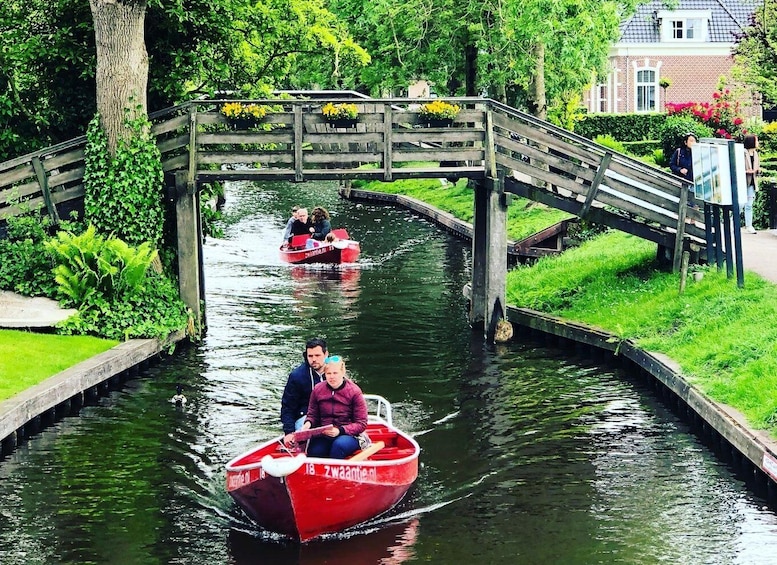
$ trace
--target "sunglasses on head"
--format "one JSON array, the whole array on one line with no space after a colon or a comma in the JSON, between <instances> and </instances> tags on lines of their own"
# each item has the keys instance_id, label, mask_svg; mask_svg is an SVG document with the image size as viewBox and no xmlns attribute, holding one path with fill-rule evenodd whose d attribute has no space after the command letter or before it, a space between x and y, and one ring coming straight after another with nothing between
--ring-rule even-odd
<instances>
[{"instance_id":1,"label":"sunglasses on head","mask_svg":"<svg viewBox=\"0 0 777 565\"><path fill-rule=\"evenodd\" d=\"M342 361L341 356L337 355L333 355L335 356L330 356L325 358L324 363L327 364L331 362L336 363Z\"/></svg>"}]
</instances>

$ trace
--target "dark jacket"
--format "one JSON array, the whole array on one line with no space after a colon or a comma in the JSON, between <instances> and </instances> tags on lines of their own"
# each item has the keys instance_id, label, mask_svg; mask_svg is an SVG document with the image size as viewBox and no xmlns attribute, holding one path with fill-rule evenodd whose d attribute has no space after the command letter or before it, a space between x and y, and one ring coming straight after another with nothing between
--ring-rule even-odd
<instances>
[{"instance_id":1,"label":"dark jacket","mask_svg":"<svg viewBox=\"0 0 777 565\"><path fill-rule=\"evenodd\" d=\"M670 168L674 174L682 177L691 182L693 182L693 167L691 150L686 146L681 146L674 151L670 160ZM687 169L687 173L684 175L680 173L680 169L684 168Z\"/></svg>"},{"instance_id":2,"label":"dark jacket","mask_svg":"<svg viewBox=\"0 0 777 565\"><path fill-rule=\"evenodd\" d=\"M291 230L291 236L300 235L310 235L310 228L314 226L310 218L308 218L307 222L302 222L297 219L292 223Z\"/></svg>"},{"instance_id":3,"label":"dark jacket","mask_svg":"<svg viewBox=\"0 0 777 565\"><path fill-rule=\"evenodd\" d=\"M330 221L326 219L322 219L321 221L317 222L313 226L315 230L311 237L316 240L323 241L327 234L331 232L331 225Z\"/></svg>"},{"instance_id":4,"label":"dark jacket","mask_svg":"<svg viewBox=\"0 0 777 565\"><path fill-rule=\"evenodd\" d=\"M306 414L312 389L317 384L325 380L323 376L319 377L315 371L306 362L293 369L289 375L281 400L281 419L284 435L295 431L295 421Z\"/></svg>"},{"instance_id":5,"label":"dark jacket","mask_svg":"<svg viewBox=\"0 0 777 565\"><path fill-rule=\"evenodd\" d=\"M368 411L364 396L360 388L352 381L345 379L342 385L337 389L332 389L327 382L316 385L310 398L306 420L310 422L312 427L317 427L332 424L339 428L342 434L357 436L365 431L367 425Z\"/></svg>"}]
</instances>

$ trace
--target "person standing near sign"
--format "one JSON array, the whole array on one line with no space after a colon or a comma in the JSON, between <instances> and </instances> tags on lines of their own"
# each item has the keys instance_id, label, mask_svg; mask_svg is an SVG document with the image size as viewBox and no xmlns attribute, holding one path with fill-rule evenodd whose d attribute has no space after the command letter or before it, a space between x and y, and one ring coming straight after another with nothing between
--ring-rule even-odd
<instances>
[{"instance_id":1,"label":"person standing near sign","mask_svg":"<svg viewBox=\"0 0 777 565\"><path fill-rule=\"evenodd\" d=\"M683 178L692 183L694 182L693 172L692 147L698 140L695 134L688 133L683 136L680 146L674 151L670 160L670 168L673 173ZM688 194L688 205L695 208L695 197L692 187Z\"/></svg>"},{"instance_id":2,"label":"person standing near sign","mask_svg":"<svg viewBox=\"0 0 777 565\"><path fill-rule=\"evenodd\" d=\"M744 137L743 143L745 150L745 165L747 196L747 201L744 207L744 213L746 229L747 232L753 234L757 233L753 226L753 204L757 189L757 177L760 173L760 164L758 150L758 140L756 135L749 134Z\"/></svg>"}]
</instances>

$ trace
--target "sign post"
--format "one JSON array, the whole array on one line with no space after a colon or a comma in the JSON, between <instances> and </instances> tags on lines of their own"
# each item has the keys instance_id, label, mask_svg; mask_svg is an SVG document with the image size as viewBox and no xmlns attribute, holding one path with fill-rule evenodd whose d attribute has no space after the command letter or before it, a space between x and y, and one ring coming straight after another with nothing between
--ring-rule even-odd
<instances>
[{"instance_id":1,"label":"sign post","mask_svg":"<svg viewBox=\"0 0 777 565\"><path fill-rule=\"evenodd\" d=\"M724 257L726 262L727 276L731 278L736 262L737 283L740 288L744 285L741 240L740 208L746 203L744 146L731 140L704 138L693 146L692 151L694 178L694 190L696 198L704 201L708 262L712 262L714 247L717 266L721 270Z\"/></svg>"}]
</instances>

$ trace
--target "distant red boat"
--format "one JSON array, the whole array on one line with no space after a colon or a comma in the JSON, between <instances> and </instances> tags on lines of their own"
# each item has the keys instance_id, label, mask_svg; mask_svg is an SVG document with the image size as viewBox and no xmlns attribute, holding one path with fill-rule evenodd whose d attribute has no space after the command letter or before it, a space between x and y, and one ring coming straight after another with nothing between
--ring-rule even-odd
<instances>
[{"instance_id":1,"label":"distant red boat","mask_svg":"<svg viewBox=\"0 0 777 565\"><path fill-rule=\"evenodd\" d=\"M247 514L261 527L299 541L304 542L324 534L337 532L369 520L389 510L401 500L417 477L420 447L411 437L392 426L390 403L380 396L365 395L370 405L377 403L376 414L370 416L367 433L374 444L344 460L309 457L304 453L292 454L281 444L282 437L269 441L230 461L227 465L227 491Z\"/></svg>"},{"instance_id":2,"label":"distant red boat","mask_svg":"<svg viewBox=\"0 0 777 565\"><path fill-rule=\"evenodd\" d=\"M281 246L280 251L280 259L286 262L297 264L320 263L353 263L358 259L360 252L359 242L350 239L346 230L341 228L331 231L338 238L331 243L313 240L307 235L294 236L290 244Z\"/></svg>"}]
</instances>

